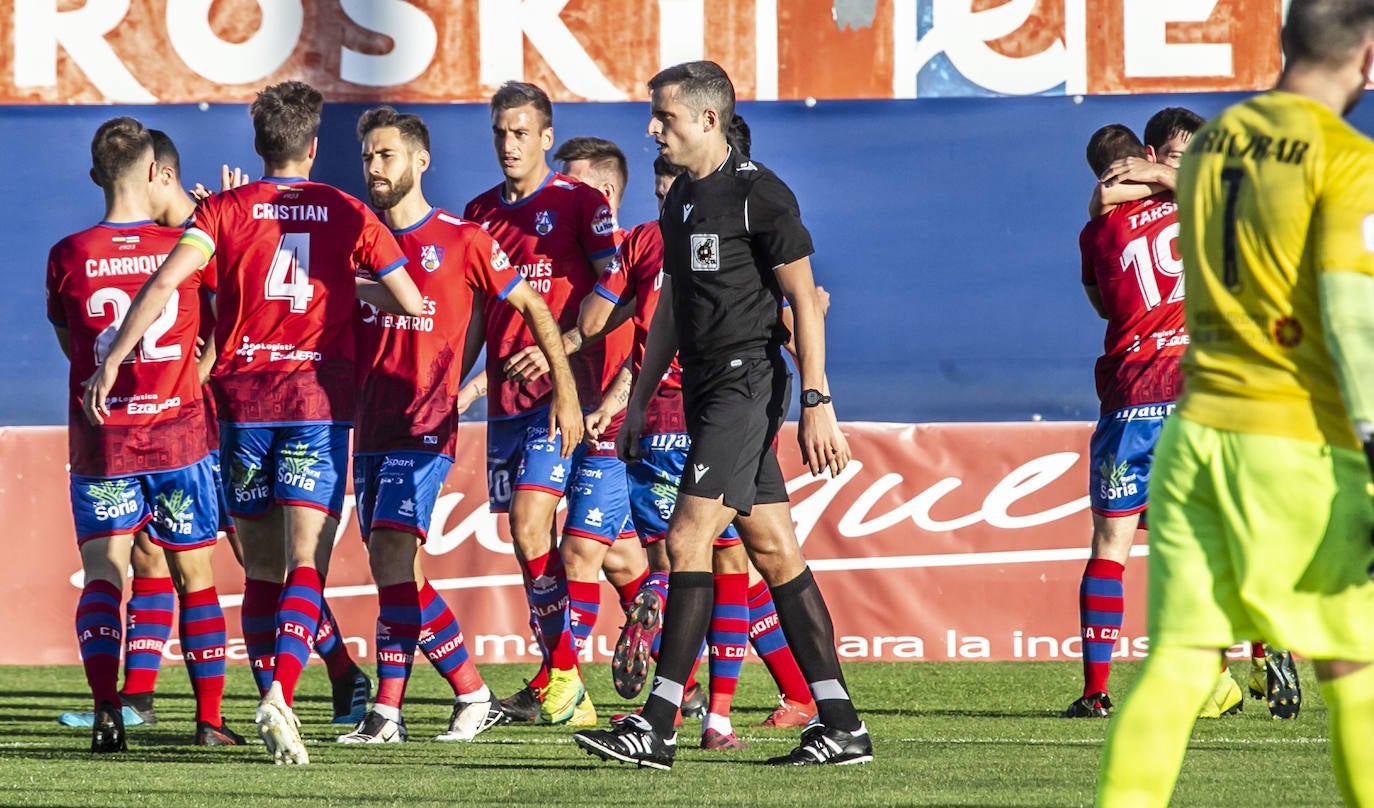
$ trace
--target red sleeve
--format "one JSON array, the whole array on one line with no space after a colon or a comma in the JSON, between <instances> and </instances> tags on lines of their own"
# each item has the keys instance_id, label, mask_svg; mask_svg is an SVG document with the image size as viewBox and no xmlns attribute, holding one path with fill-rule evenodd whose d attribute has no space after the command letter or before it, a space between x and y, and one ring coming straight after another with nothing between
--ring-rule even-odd
<instances>
[{"instance_id":1,"label":"red sleeve","mask_svg":"<svg viewBox=\"0 0 1374 808\"><path fill-rule=\"evenodd\" d=\"M615 218L601 192L589 186L578 183L574 187L576 209L578 217L578 238L584 254L591 261L596 261L613 255L616 249L616 227Z\"/></svg>"},{"instance_id":2,"label":"red sleeve","mask_svg":"<svg viewBox=\"0 0 1374 808\"><path fill-rule=\"evenodd\" d=\"M407 259L389 229L385 227L372 211L359 203L359 208L362 214L362 226L352 258L355 268L374 279L378 279L407 263Z\"/></svg>"},{"instance_id":3,"label":"red sleeve","mask_svg":"<svg viewBox=\"0 0 1374 808\"><path fill-rule=\"evenodd\" d=\"M500 246L490 235L473 225L469 232L473 235L468 239L467 282L473 289L489 296L504 299L522 278L514 269L507 256Z\"/></svg>"},{"instance_id":4,"label":"red sleeve","mask_svg":"<svg viewBox=\"0 0 1374 808\"><path fill-rule=\"evenodd\" d=\"M58 257L58 247L54 246L50 251L47 264L46 275L46 296L47 316L50 322L57 326L67 327L67 317L61 294L62 277Z\"/></svg>"},{"instance_id":5,"label":"red sleeve","mask_svg":"<svg viewBox=\"0 0 1374 808\"><path fill-rule=\"evenodd\" d=\"M628 268L630 264L627 248L633 243L627 239L617 250L615 255L602 272L597 284L597 291L617 303L627 296L627 290L632 287L633 281L629 275Z\"/></svg>"}]
</instances>

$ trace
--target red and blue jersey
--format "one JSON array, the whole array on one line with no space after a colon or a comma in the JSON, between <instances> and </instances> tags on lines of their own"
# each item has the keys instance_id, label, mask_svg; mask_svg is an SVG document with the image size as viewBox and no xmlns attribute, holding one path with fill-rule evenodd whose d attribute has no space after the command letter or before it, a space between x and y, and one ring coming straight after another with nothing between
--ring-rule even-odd
<instances>
[{"instance_id":1,"label":"red and blue jersey","mask_svg":"<svg viewBox=\"0 0 1374 808\"><path fill-rule=\"evenodd\" d=\"M137 293L175 245L183 231L146 222L127 224L102 223L62 239L49 252L46 282L48 318L69 333L71 356L69 376L69 458L73 474L96 477L113 477L177 469L195 463L207 455L205 416L195 366L195 342L200 319L200 274L194 274L177 289L122 366L107 399L110 412L101 426L89 424L82 409L83 383L105 356Z\"/></svg>"},{"instance_id":2,"label":"red and blue jersey","mask_svg":"<svg viewBox=\"0 0 1374 808\"><path fill-rule=\"evenodd\" d=\"M215 339L219 357L211 374L223 422L264 426L300 423L348 423L354 416L356 375L354 357L355 277L379 278L407 262L391 233L363 203L334 187L297 178L267 178L212 196L199 206L193 225L181 238L219 263L209 282L215 289L217 314Z\"/></svg>"},{"instance_id":3,"label":"red and blue jersey","mask_svg":"<svg viewBox=\"0 0 1374 808\"><path fill-rule=\"evenodd\" d=\"M393 232L409 262L412 278L424 298L424 313L417 317L391 315L360 300L358 327L359 408L355 432L355 454L401 451L419 451L455 455L458 418L454 402L460 387L465 337L477 294L489 300L503 300L521 279L499 245L477 225L436 208L415 226Z\"/></svg>"},{"instance_id":4,"label":"red and blue jersey","mask_svg":"<svg viewBox=\"0 0 1374 808\"><path fill-rule=\"evenodd\" d=\"M648 331L658 304L663 278L663 243L658 221L650 221L638 225L631 230L620 246L615 257L603 272L596 286L596 292L614 303L631 296L635 299L633 361L636 374L641 370ZM681 367L675 355L647 407L645 435L686 431L681 398Z\"/></svg>"},{"instance_id":5,"label":"red and blue jersey","mask_svg":"<svg viewBox=\"0 0 1374 808\"><path fill-rule=\"evenodd\" d=\"M1189 341L1184 322L1183 265L1176 250L1179 228L1173 195L1164 193L1118 206L1088 223L1080 234L1083 284L1097 287L1107 315L1104 352L1096 364L1096 384L1103 414L1139 404L1171 402L1178 398L1182 378L1178 365Z\"/></svg>"},{"instance_id":6,"label":"red and blue jersey","mask_svg":"<svg viewBox=\"0 0 1374 808\"><path fill-rule=\"evenodd\" d=\"M614 255L616 222L604 196L596 189L553 171L533 194L515 203L506 203L499 184L469 202L462 217L479 224L502 246L514 267L546 301L562 332L576 327L580 304L596 283L592 262ZM510 356L536 343L520 315L510 307L489 299L485 307L489 418L505 418L529 412L546 404L553 385L548 375L526 385L506 379L501 367ZM604 340L569 357L582 405L593 406L600 401L609 363Z\"/></svg>"}]
</instances>

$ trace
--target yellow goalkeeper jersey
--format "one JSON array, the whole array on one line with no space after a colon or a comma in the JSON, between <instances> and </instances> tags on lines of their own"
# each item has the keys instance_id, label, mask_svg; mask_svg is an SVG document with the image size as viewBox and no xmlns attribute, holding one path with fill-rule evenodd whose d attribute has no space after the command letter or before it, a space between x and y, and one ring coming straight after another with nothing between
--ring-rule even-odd
<instances>
[{"instance_id":1,"label":"yellow goalkeeper jersey","mask_svg":"<svg viewBox=\"0 0 1374 808\"><path fill-rule=\"evenodd\" d=\"M1208 122L1192 139L1179 171L1177 197L1180 236L1177 243L1185 270L1185 315L1191 341L1183 360L1184 392L1177 409L1182 417L1223 430L1274 435L1353 448L1360 446L1346 413L1325 341L1317 285L1318 271L1343 271L1374 274L1374 144L1327 107L1305 97L1276 90L1232 106Z\"/></svg>"}]
</instances>

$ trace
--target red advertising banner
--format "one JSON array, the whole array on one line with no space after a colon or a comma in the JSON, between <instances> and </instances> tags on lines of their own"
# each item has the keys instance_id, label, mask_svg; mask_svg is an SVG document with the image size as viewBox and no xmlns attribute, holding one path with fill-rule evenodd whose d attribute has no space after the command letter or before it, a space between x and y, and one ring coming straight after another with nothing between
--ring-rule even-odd
<instances>
[{"instance_id":1,"label":"red advertising banner","mask_svg":"<svg viewBox=\"0 0 1374 808\"><path fill-rule=\"evenodd\" d=\"M846 423L855 459L838 478L814 478L800 465L792 424L784 432L781 455L799 538L833 613L840 654L849 660L1017 660L1078 658L1077 590L1091 532L1086 492L1088 423L902 425ZM10 562L0 569L0 664L78 663L72 618L82 580L68 501L65 428L0 428L0 523L6 526ZM483 423L462 424L458 458L436 507L423 558L427 574L458 615L470 651L481 662L534 661L527 607L505 526L487 510ZM349 500L325 593L357 658L370 658L378 602ZM1127 573L1127 609L1118 655L1143 656L1144 543L1135 547ZM230 630L230 659L245 659L238 626L243 576L226 545L217 558L218 585ZM621 621L614 591L607 585L590 656L608 661ZM164 652L169 662L179 658L175 641Z\"/></svg>"},{"instance_id":2,"label":"red advertising banner","mask_svg":"<svg viewBox=\"0 0 1374 808\"><path fill-rule=\"evenodd\" d=\"M506 79L535 81L557 100L624 101L646 98L645 81L662 66L702 58L718 61L732 74L742 99L865 98L1252 90L1271 85L1280 65L1278 38L1283 0L652 0L101 0L14 0L0 19L0 104L61 104L246 102L264 85L290 78L309 80L335 101L482 102Z\"/></svg>"}]
</instances>

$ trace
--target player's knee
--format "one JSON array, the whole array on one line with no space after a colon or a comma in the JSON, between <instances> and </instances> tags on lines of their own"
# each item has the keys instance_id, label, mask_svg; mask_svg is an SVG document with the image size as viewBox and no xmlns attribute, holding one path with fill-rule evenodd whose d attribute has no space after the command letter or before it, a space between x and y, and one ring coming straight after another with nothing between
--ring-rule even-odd
<instances>
[{"instance_id":1,"label":"player's knee","mask_svg":"<svg viewBox=\"0 0 1374 808\"><path fill-rule=\"evenodd\" d=\"M418 541L415 536L400 531L384 530L374 530L368 538L369 564L374 580L379 587L414 580L416 568L415 560Z\"/></svg>"}]
</instances>

